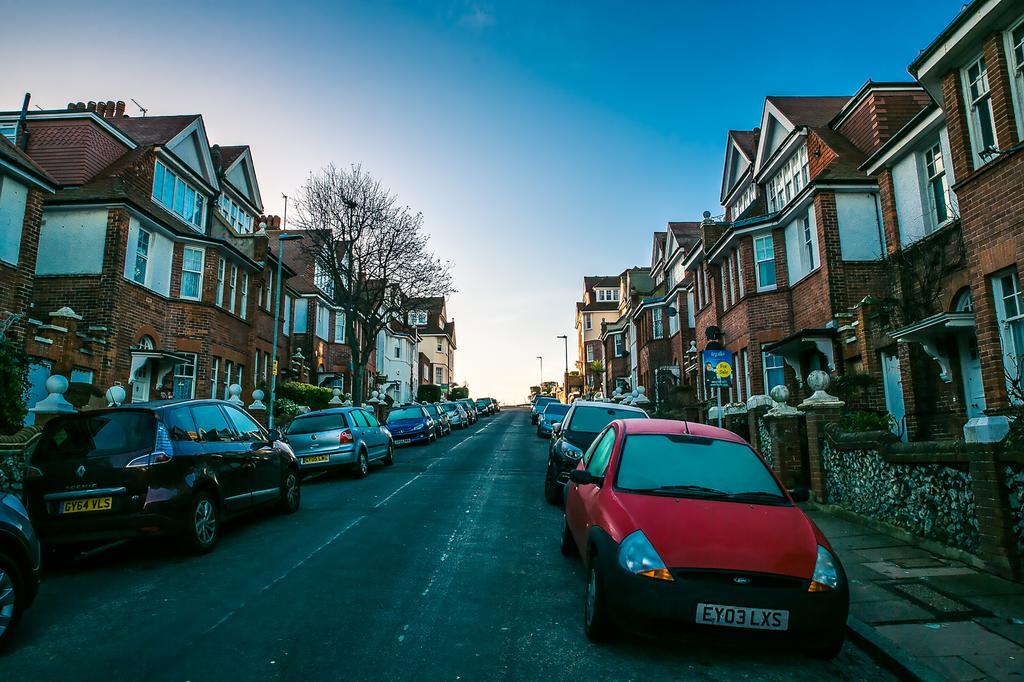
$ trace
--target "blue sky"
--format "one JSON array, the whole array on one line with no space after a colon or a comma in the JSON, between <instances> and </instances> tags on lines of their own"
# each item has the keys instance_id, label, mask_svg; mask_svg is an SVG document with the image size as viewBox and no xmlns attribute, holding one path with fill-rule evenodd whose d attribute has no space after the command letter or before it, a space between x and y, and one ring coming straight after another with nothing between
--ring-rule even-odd
<instances>
[{"instance_id":1,"label":"blue sky","mask_svg":"<svg viewBox=\"0 0 1024 682\"><path fill-rule=\"evenodd\" d=\"M203 113L212 143L251 144L267 212L281 213L283 193L293 193L309 172L329 163L362 163L411 206L424 212L437 254L454 261L458 289L448 307L458 333L457 379L469 382L474 393L519 401L539 378L537 355L545 356L545 379L559 379L565 357L557 334L570 334L584 274L617 274L627 267L648 264L652 232L671 220L696 220L704 209L719 213L718 193L726 130L757 126L765 95L852 95L865 80L905 80L908 63L953 18L961 3L956 0L755 3L495 2L174 2L151 8L143 2L59 2L7 7L3 54L8 67L0 73L0 108L16 109L25 90L44 108L63 107L68 101L135 98L154 114Z\"/></svg>"}]
</instances>

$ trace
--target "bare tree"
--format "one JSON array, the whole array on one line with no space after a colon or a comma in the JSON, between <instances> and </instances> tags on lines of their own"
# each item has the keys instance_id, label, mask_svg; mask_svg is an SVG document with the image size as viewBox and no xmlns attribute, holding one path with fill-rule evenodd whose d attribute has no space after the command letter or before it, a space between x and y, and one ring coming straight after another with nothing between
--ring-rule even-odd
<instances>
[{"instance_id":1,"label":"bare tree","mask_svg":"<svg viewBox=\"0 0 1024 682\"><path fill-rule=\"evenodd\" d=\"M377 335L393 320L405 322L419 300L430 297L445 297L454 292L450 262L438 259L429 249L429 235L424 231L423 216L400 204L396 196L359 165L341 169L331 165L310 176L300 191L296 200L297 225L307 232L302 248L316 263L319 284L333 299L334 304L345 311L345 338L352 351L352 398L358 405L364 398L365 367L375 348Z\"/></svg>"}]
</instances>

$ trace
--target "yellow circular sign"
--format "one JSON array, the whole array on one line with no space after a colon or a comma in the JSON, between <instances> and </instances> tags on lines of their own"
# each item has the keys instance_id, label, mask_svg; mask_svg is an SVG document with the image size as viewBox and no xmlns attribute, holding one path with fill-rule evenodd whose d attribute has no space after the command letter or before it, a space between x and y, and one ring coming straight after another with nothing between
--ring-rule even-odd
<instances>
[{"instance_id":1,"label":"yellow circular sign","mask_svg":"<svg viewBox=\"0 0 1024 682\"><path fill-rule=\"evenodd\" d=\"M724 379L730 377L732 373L732 369L728 362L723 361L718 363L715 369L716 374L718 378Z\"/></svg>"}]
</instances>

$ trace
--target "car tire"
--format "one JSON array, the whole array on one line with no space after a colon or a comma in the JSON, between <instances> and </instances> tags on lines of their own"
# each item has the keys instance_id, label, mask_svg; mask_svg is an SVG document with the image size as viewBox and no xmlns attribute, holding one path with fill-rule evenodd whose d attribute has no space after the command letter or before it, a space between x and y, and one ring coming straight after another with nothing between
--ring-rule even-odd
<instances>
[{"instance_id":1,"label":"car tire","mask_svg":"<svg viewBox=\"0 0 1024 682\"><path fill-rule=\"evenodd\" d=\"M208 492L200 491L192 499L187 507L188 511L186 515L182 540L183 547L187 552L195 554L203 554L211 552L219 539L220 529L220 510L216 499Z\"/></svg>"},{"instance_id":2,"label":"car tire","mask_svg":"<svg viewBox=\"0 0 1024 682\"><path fill-rule=\"evenodd\" d=\"M811 657L826 660L831 660L838 656L844 644L844 636L840 636L820 644L811 645L807 647L807 652Z\"/></svg>"},{"instance_id":3,"label":"car tire","mask_svg":"<svg viewBox=\"0 0 1024 682\"><path fill-rule=\"evenodd\" d=\"M297 512L301 505L301 484L298 472L288 469L281 483L280 497L278 508L281 513L290 514Z\"/></svg>"},{"instance_id":4,"label":"car tire","mask_svg":"<svg viewBox=\"0 0 1024 682\"><path fill-rule=\"evenodd\" d=\"M613 629L604 597L601 576L594 563L596 559L592 557L587 575L587 583L584 602L584 633L591 642L600 642L608 640Z\"/></svg>"},{"instance_id":5,"label":"car tire","mask_svg":"<svg viewBox=\"0 0 1024 682\"><path fill-rule=\"evenodd\" d=\"M561 506L563 503L563 489L556 479L555 481L546 476L544 487L544 493L546 501L553 506Z\"/></svg>"},{"instance_id":6,"label":"car tire","mask_svg":"<svg viewBox=\"0 0 1024 682\"><path fill-rule=\"evenodd\" d=\"M389 443L388 446L387 453L383 460L383 464L386 466L394 466L394 448L393 444Z\"/></svg>"},{"instance_id":7,"label":"car tire","mask_svg":"<svg viewBox=\"0 0 1024 682\"><path fill-rule=\"evenodd\" d=\"M24 603L27 597L24 579L15 558L0 550L0 617L7 621L5 625L0 620L0 651L4 648L14 635L24 609Z\"/></svg>"},{"instance_id":8,"label":"car tire","mask_svg":"<svg viewBox=\"0 0 1024 682\"><path fill-rule=\"evenodd\" d=\"M563 556L568 557L574 557L578 555L578 550L566 520L563 515L563 527L560 546L560 551Z\"/></svg>"},{"instance_id":9,"label":"car tire","mask_svg":"<svg viewBox=\"0 0 1024 682\"><path fill-rule=\"evenodd\" d=\"M353 476L358 479L363 479L367 477L369 470L369 463L367 454L365 450L361 448L357 462L353 468Z\"/></svg>"}]
</instances>

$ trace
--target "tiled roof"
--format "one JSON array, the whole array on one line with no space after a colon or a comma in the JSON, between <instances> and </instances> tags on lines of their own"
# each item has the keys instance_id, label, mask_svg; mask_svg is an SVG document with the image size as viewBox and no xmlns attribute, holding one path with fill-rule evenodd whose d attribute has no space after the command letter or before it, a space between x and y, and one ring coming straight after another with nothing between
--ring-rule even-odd
<instances>
[{"instance_id":1,"label":"tiled roof","mask_svg":"<svg viewBox=\"0 0 1024 682\"><path fill-rule=\"evenodd\" d=\"M222 168L226 169L240 157L245 152L248 147L247 145L238 145L234 146L219 146L219 149L221 157Z\"/></svg>"},{"instance_id":2,"label":"tiled roof","mask_svg":"<svg viewBox=\"0 0 1024 682\"><path fill-rule=\"evenodd\" d=\"M199 117L199 113L188 115L157 116L147 117L130 117L107 119L130 137L141 145L164 144L168 142Z\"/></svg>"},{"instance_id":3,"label":"tiled roof","mask_svg":"<svg viewBox=\"0 0 1024 682\"><path fill-rule=\"evenodd\" d=\"M750 131L736 130L730 130L729 133L742 151L752 160L756 156L757 145L759 134L759 130L755 129Z\"/></svg>"},{"instance_id":4,"label":"tiled roof","mask_svg":"<svg viewBox=\"0 0 1024 682\"><path fill-rule=\"evenodd\" d=\"M788 97L770 96L766 98L784 115L795 125L816 128L826 126L836 114L849 100L850 96L834 96Z\"/></svg>"},{"instance_id":5,"label":"tiled roof","mask_svg":"<svg viewBox=\"0 0 1024 682\"><path fill-rule=\"evenodd\" d=\"M683 250L687 250L693 246L700 238L700 222L669 222L668 227L672 232L677 242Z\"/></svg>"},{"instance_id":6,"label":"tiled roof","mask_svg":"<svg viewBox=\"0 0 1024 682\"><path fill-rule=\"evenodd\" d=\"M619 305L618 302L610 301L602 301L600 302L593 302L589 304L584 304L581 302L577 302L577 309L582 312L605 312L618 310Z\"/></svg>"},{"instance_id":7,"label":"tiled roof","mask_svg":"<svg viewBox=\"0 0 1024 682\"><path fill-rule=\"evenodd\" d=\"M621 279L617 276L584 276L584 286L585 290L590 290L596 287L607 288L618 288Z\"/></svg>"},{"instance_id":8,"label":"tiled roof","mask_svg":"<svg viewBox=\"0 0 1024 682\"><path fill-rule=\"evenodd\" d=\"M6 137L0 136L0 158L24 172L45 184L56 185L60 185L57 181L18 147L10 142Z\"/></svg>"},{"instance_id":9,"label":"tiled roof","mask_svg":"<svg viewBox=\"0 0 1024 682\"><path fill-rule=\"evenodd\" d=\"M654 231L654 237L655 241L663 247L665 246L667 237L667 231Z\"/></svg>"}]
</instances>

